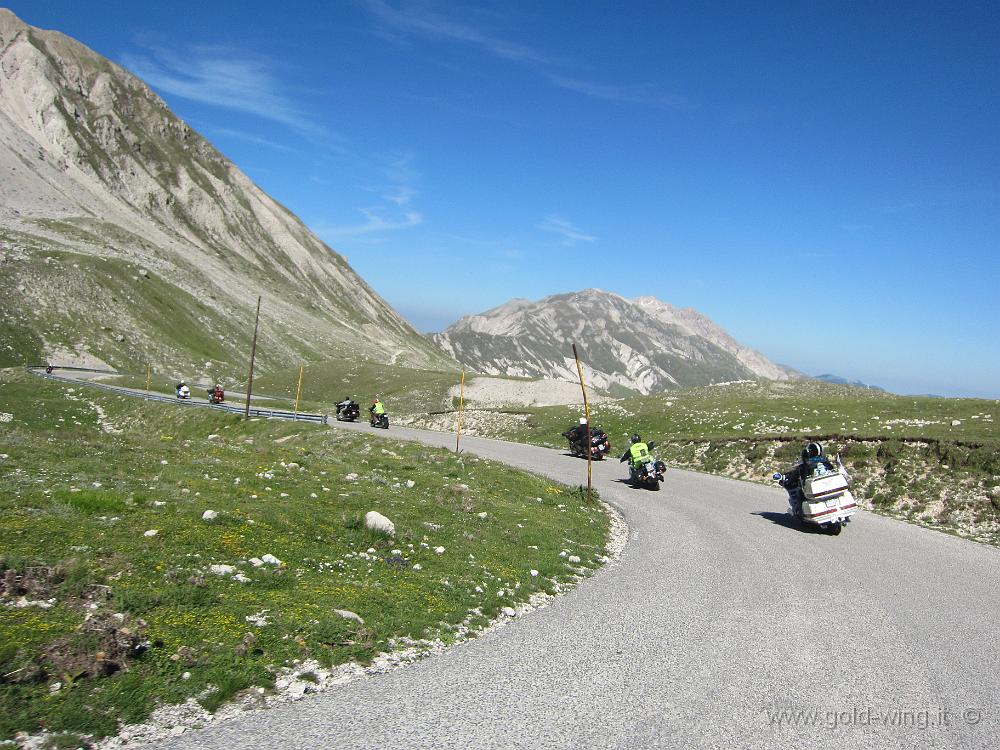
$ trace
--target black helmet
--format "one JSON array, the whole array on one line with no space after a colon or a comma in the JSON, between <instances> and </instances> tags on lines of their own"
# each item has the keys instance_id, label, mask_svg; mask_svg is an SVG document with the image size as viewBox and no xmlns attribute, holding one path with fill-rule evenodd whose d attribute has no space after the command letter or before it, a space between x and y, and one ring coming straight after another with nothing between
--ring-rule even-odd
<instances>
[{"instance_id":1,"label":"black helmet","mask_svg":"<svg viewBox=\"0 0 1000 750\"><path fill-rule=\"evenodd\" d=\"M637 434L633 434L630 439L630 443L634 444L642 442L641 436Z\"/></svg>"},{"instance_id":2,"label":"black helmet","mask_svg":"<svg viewBox=\"0 0 1000 750\"><path fill-rule=\"evenodd\" d=\"M817 442L810 442L806 447L805 451L809 459L810 458L818 458L824 456L824 451L822 445Z\"/></svg>"}]
</instances>

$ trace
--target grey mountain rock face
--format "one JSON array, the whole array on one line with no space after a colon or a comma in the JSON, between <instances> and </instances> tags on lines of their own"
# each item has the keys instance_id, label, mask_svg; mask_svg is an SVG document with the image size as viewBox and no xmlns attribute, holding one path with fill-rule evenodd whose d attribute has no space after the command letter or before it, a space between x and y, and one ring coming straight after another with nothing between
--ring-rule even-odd
<instances>
[{"instance_id":1,"label":"grey mountain rock face","mask_svg":"<svg viewBox=\"0 0 1000 750\"><path fill-rule=\"evenodd\" d=\"M136 77L65 35L28 26L7 10L0 9L0 322L0 365L65 352L121 366L148 361L174 370L200 363L244 363L257 294L263 295L259 354L263 365L282 366L308 359L350 355L420 367L448 366L449 361L384 302L343 260L177 116Z\"/></svg>"},{"instance_id":2,"label":"grey mountain rock face","mask_svg":"<svg viewBox=\"0 0 1000 750\"><path fill-rule=\"evenodd\" d=\"M474 371L490 374L577 380L571 345L578 343L588 384L610 390L625 388L647 394L682 387L758 377L787 381L788 373L755 351L741 345L708 318L691 309L678 309L649 296L633 300L592 288L581 292L551 296L537 302L517 299L484 313L463 318L443 332L431 337L447 353Z\"/></svg>"}]
</instances>

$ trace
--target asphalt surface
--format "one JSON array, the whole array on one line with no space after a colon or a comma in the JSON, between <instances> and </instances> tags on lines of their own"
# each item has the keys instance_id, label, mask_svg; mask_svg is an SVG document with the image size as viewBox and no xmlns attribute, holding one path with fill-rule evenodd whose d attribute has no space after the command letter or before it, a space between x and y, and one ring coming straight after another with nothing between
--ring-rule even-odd
<instances>
[{"instance_id":1,"label":"asphalt surface","mask_svg":"<svg viewBox=\"0 0 1000 750\"><path fill-rule=\"evenodd\" d=\"M633 490L621 482L622 468L615 461L594 464L595 487L626 516L631 536L622 557L552 604L441 654L385 674L363 678L273 709L254 712L154 746L166 748L632 748L659 747L730 748L1000 748L1000 648L997 637L1000 582L1000 550L863 512L837 538L800 529L788 520L783 490L671 469L661 493ZM463 438L462 449L566 482L579 483L586 464L552 450L476 438ZM336 427L453 448L454 435L393 427L386 434L363 423Z\"/></svg>"}]
</instances>

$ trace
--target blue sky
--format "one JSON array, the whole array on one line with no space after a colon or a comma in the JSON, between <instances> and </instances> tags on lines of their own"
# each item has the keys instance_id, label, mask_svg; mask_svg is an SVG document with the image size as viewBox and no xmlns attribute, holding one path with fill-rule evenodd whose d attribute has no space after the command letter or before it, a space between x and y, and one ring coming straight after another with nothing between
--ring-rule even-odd
<instances>
[{"instance_id":1,"label":"blue sky","mask_svg":"<svg viewBox=\"0 0 1000 750\"><path fill-rule=\"evenodd\" d=\"M991 2L731 2L448 3L357 0L351 2L127 3L33 0L8 4L26 22L67 33L141 76L187 121L350 261L370 284L422 331L434 330L510 299L597 287L630 297L650 294L676 305L694 307L772 359L813 374L832 372L902 392L1000 397L1000 8Z\"/></svg>"}]
</instances>

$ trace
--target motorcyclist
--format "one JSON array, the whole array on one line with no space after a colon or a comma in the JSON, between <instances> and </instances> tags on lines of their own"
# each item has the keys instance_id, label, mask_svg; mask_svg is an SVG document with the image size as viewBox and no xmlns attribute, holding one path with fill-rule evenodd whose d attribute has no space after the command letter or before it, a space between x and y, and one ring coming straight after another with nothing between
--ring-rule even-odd
<instances>
[{"instance_id":1,"label":"motorcyclist","mask_svg":"<svg viewBox=\"0 0 1000 750\"><path fill-rule=\"evenodd\" d=\"M385 408L377 395L373 401L372 405L368 408L373 420L385 414Z\"/></svg>"},{"instance_id":2,"label":"motorcyclist","mask_svg":"<svg viewBox=\"0 0 1000 750\"><path fill-rule=\"evenodd\" d=\"M188 398L190 395L190 389L187 384L183 380L177 384L176 389L176 396L179 398Z\"/></svg>"},{"instance_id":3,"label":"motorcyclist","mask_svg":"<svg viewBox=\"0 0 1000 750\"><path fill-rule=\"evenodd\" d=\"M630 445L625 451L619 459L620 463L629 460L630 477L634 477L637 470L642 466L643 462L649 458L652 450L656 445L655 440L648 443L643 442L640 435L634 433L630 439Z\"/></svg>"},{"instance_id":4,"label":"motorcyclist","mask_svg":"<svg viewBox=\"0 0 1000 750\"><path fill-rule=\"evenodd\" d=\"M579 423L561 434L568 439L571 444L583 443L585 438L587 422L586 416L579 419Z\"/></svg>"},{"instance_id":5,"label":"motorcyclist","mask_svg":"<svg viewBox=\"0 0 1000 750\"><path fill-rule=\"evenodd\" d=\"M209 399L212 403L220 403L225 400L224 391L221 385L217 383L213 387L208 389Z\"/></svg>"},{"instance_id":6,"label":"motorcyclist","mask_svg":"<svg viewBox=\"0 0 1000 750\"><path fill-rule=\"evenodd\" d=\"M346 397L343 401L336 403L336 409L338 414L342 412L349 406L354 402L350 397Z\"/></svg>"},{"instance_id":7,"label":"motorcyclist","mask_svg":"<svg viewBox=\"0 0 1000 750\"><path fill-rule=\"evenodd\" d=\"M825 454L823 446L817 442L809 442L803 449L801 453L801 460L781 477L780 483L789 493L793 509L797 515L801 512L801 499L800 485L803 480L818 473L823 474L838 470Z\"/></svg>"}]
</instances>

